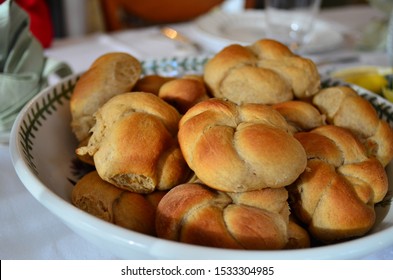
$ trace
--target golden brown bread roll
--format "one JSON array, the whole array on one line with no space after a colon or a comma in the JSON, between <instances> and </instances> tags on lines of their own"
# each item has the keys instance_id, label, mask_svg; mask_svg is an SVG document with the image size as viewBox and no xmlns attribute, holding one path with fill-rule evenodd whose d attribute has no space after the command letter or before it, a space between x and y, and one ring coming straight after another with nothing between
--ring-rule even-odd
<instances>
[{"instance_id":1,"label":"golden brown bread roll","mask_svg":"<svg viewBox=\"0 0 393 280\"><path fill-rule=\"evenodd\" d=\"M214 247L238 249L280 249L285 247L288 241L288 224L289 210L287 201L288 195L285 188L275 189L265 189L257 191L238 193L228 193L214 190L202 184L189 183L177 186L169 191L161 200L157 209L156 223L157 237L188 243Z\"/></svg>"},{"instance_id":2,"label":"golden brown bread roll","mask_svg":"<svg viewBox=\"0 0 393 280\"><path fill-rule=\"evenodd\" d=\"M182 114L183 114L190 108L199 102L205 100L209 98L203 79L198 79L198 77L190 76L186 76L181 78L180 78L169 81L162 85L159 91L158 96L173 106Z\"/></svg>"},{"instance_id":3,"label":"golden brown bread roll","mask_svg":"<svg viewBox=\"0 0 393 280\"><path fill-rule=\"evenodd\" d=\"M288 241L285 247L285 249L295 249L308 248L311 246L311 242L310 237L306 229L305 229L297 223L297 221L290 216L288 226Z\"/></svg>"},{"instance_id":4,"label":"golden brown bread roll","mask_svg":"<svg viewBox=\"0 0 393 280\"><path fill-rule=\"evenodd\" d=\"M393 159L393 130L386 121L380 119L374 107L366 100L357 94L351 87L342 87L332 87L321 90L313 99L313 103L321 112L327 116L327 122L334 125L346 128L350 130L357 135L366 146L369 154L375 157L385 166Z\"/></svg>"},{"instance_id":5,"label":"golden brown bread roll","mask_svg":"<svg viewBox=\"0 0 393 280\"><path fill-rule=\"evenodd\" d=\"M144 234L155 235L155 213L159 200L164 196L165 192L154 192L150 194L144 195L131 192L120 189L101 179L96 171L92 171L81 178L74 187L72 193L72 203L77 207L99 218L109 222Z\"/></svg>"},{"instance_id":6,"label":"golden brown bread roll","mask_svg":"<svg viewBox=\"0 0 393 280\"><path fill-rule=\"evenodd\" d=\"M373 157L369 158L363 144L347 129L331 125L327 125L315 129L310 132L300 132L294 135L305 148L308 158L307 168L300 176L293 186L288 188L292 199L291 208L298 218L307 225L310 233L316 238L327 243L335 242L363 235L369 231L375 222L374 204L382 200L387 192L388 186L387 175L381 163Z\"/></svg>"},{"instance_id":7,"label":"golden brown bread roll","mask_svg":"<svg viewBox=\"0 0 393 280\"><path fill-rule=\"evenodd\" d=\"M289 126L282 115L270 107L262 104L244 104L239 106L229 101L213 98L196 104L181 118L178 137L180 146L185 159L198 178L207 185L218 190L236 192L255 190L269 187L274 188L282 187L291 184L304 171L307 161L304 149L289 131Z\"/></svg>"},{"instance_id":8,"label":"golden brown bread roll","mask_svg":"<svg viewBox=\"0 0 393 280\"><path fill-rule=\"evenodd\" d=\"M273 40L264 39L256 42L252 46L230 45L223 49L207 62L204 71L204 78L213 95L220 98L225 98L237 104L248 103L274 104L294 99L306 99L315 94L320 89L320 77L317 69L314 63L310 60L293 54L285 45Z\"/></svg>"},{"instance_id":9,"label":"golden brown bread roll","mask_svg":"<svg viewBox=\"0 0 393 280\"><path fill-rule=\"evenodd\" d=\"M108 53L95 60L88 70L83 74L77 82L71 96L70 105L72 119L71 124L72 130L80 142L89 136L89 132L94 123L93 115L107 100L116 95L130 91L140 77L141 71L141 66L139 61L134 57L125 53Z\"/></svg>"},{"instance_id":10,"label":"golden brown bread roll","mask_svg":"<svg viewBox=\"0 0 393 280\"><path fill-rule=\"evenodd\" d=\"M178 123L180 119L180 115L177 110L152 93L132 92L118 95L112 98L99 109L95 115L96 123L92 129L93 133L87 146L76 149L79 155L89 154L93 156L97 171L101 178L121 188L142 193L148 193L156 190L166 190L187 180L190 172L181 152L177 141Z\"/></svg>"},{"instance_id":11,"label":"golden brown bread roll","mask_svg":"<svg viewBox=\"0 0 393 280\"><path fill-rule=\"evenodd\" d=\"M285 118L289 125L291 125L293 133L303 131L308 131L317 127L321 126L325 124L325 116L320 113L312 104L305 102L297 100L292 100L272 105L272 109L273 108L279 112Z\"/></svg>"},{"instance_id":12,"label":"golden brown bread roll","mask_svg":"<svg viewBox=\"0 0 393 280\"><path fill-rule=\"evenodd\" d=\"M132 90L133 91L147 92L152 93L158 96L159 90L163 84L176 78L172 77L166 77L159 75L146 75L138 80Z\"/></svg>"}]
</instances>

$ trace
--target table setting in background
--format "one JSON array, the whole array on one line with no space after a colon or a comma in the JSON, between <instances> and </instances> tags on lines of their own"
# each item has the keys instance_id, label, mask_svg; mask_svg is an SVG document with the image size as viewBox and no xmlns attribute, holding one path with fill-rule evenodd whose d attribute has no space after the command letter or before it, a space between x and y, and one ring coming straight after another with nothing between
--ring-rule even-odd
<instances>
[{"instance_id":1,"label":"table setting in background","mask_svg":"<svg viewBox=\"0 0 393 280\"><path fill-rule=\"evenodd\" d=\"M42 56L53 62L51 70L47 72L45 79L49 84L55 84L70 73L81 74L100 56L110 52L126 52L143 62L145 74L153 67L158 67L165 74L183 75L177 71L178 64L197 63L199 68L208 59L228 45L236 43L247 45L267 36L267 14L262 10L227 11L222 9L216 9L190 22L172 24L165 26L153 26L107 33L95 33L80 37L55 40L51 47L42 51ZM116 254L106 246L97 246L99 239L91 243L86 239L86 233L74 231L57 216L63 213L54 213L48 210L49 196L38 194L32 195L19 178L24 174L17 174L14 165L21 166L20 162L13 162L9 147L16 144L2 138L0 145L0 219L2 225L0 232L0 259L117 259L126 253ZM322 9L315 12L314 22L310 26L310 30L300 44L298 40L293 50L315 62L321 76L329 76L353 68L375 67L386 70L381 76L392 74L392 62L388 57L387 22L390 15L371 5L357 5ZM393 259L393 243L386 247L383 242L374 245L378 250L370 250L358 259L368 260L381 259ZM364 37L373 29L374 33L377 24L381 34L372 43ZM49 136L46 143L39 144L42 150L53 145ZM41 196L46 203L41 203L34 196ZM51 158L47 165L56 164L56 160ZM59 134L61 138L65 131L52 131ZM385 23L384 27L380 28L381 21ZM141 254L142 259L150 256ZM153 250L161 250L158 245ZM91 225L80 225L87 228ZM177 36L172 32L180 32ZM49 177L57 176L50 173ZM345 258L345 253L340 256Z\"/></svg>"}]
</instances>

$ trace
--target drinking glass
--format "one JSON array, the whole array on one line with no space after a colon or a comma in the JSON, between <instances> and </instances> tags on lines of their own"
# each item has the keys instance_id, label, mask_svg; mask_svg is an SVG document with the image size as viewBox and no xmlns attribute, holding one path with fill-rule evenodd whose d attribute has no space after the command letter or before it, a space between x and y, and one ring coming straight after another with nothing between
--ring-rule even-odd
<instances>
[{"instance_id":1,"label":"drinking glass","mask_svg":"<svg viewBox=\"0 0 393 280\"><path fill-rule=\"evenodd\" d=\"M307 43L308 36L312 29L315 18L319 12L321 4L321 0L265 0L266 28L266 33L269 38L279 41L287 45L293 52L301 52L303 45Z\"/></svg>"},{"instance_id":2,"label":"drinking glass","mask_svg":"<svg viewBox=\"0 0 393 280\"><path fill-rule=\"evenodd\" d=\"M368 51L384 51L386 47L386 39L388 36L388 29L389 17L393 8L393 0L368 0L370 6L378 10L381 14L377 17L373 17L362 29L362 36L357 43L357 47L361 50Z\"/></svg>"}]
</instances>

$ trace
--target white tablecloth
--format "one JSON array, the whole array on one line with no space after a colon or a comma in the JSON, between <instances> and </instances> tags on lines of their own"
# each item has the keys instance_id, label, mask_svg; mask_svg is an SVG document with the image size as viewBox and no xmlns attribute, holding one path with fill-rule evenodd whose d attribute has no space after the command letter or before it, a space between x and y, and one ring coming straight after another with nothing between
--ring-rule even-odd
<instances>
[{"instance_id":1,"label":"white tablecloth","mask_svg":"<svg viewBox=\"0 0 393 280\"><path fill-rule=\"evenodd\" d=\"M101 250L73 232L51 213L34 199L21 183L14 170L9 154L8 145L0 143L0 259L117 259L109 252ZM53 58L68 62L76 73L85 70L97 56L110 51L126 51L131 53L139 59L179 56L190 54L190 49L180 48L159 34L158 28L148 28L109 34L94 34L87 37L64 40L55 42L52 48L46 51L47 55ZM340 9L323 10L320 17L330 21L348 35L356 38L367 23L380 13L365 6ZM387 59L383 53L375 52L355 52L360 55L357 64L385 65ZM204 41L200 33L196 32L195 26L191 23L177 24L178 29L201 42L209 52L218 47L212 42ZM366 259L393 259L393 246L364 257ZM322 56L327 56L339 54L347 54L353 52L353 47L349 40L338 49L313 58L318 59ZM342 67L343 65L331 65L327 67Z\"/></svg>"}]
</instances>

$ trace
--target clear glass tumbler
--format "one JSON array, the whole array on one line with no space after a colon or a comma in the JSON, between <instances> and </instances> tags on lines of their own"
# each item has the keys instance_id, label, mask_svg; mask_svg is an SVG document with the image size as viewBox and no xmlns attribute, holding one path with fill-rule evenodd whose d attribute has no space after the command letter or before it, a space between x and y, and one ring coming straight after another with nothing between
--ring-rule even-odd
<instances>
[{"instance_id":1,"label":"clear glass tumbler","mask_svg":"<svg viewBox=\"0 0 393 280\"><path fill-rule=\"evenodd\" d=\"M266 26L266 33L269 38L277 40L289 46L293 52L301 52L302 46L307 43L307 37L312 29L314 21L320 9L321 4L321 0L265 0Z\"/></svg>"}]
</instances>

